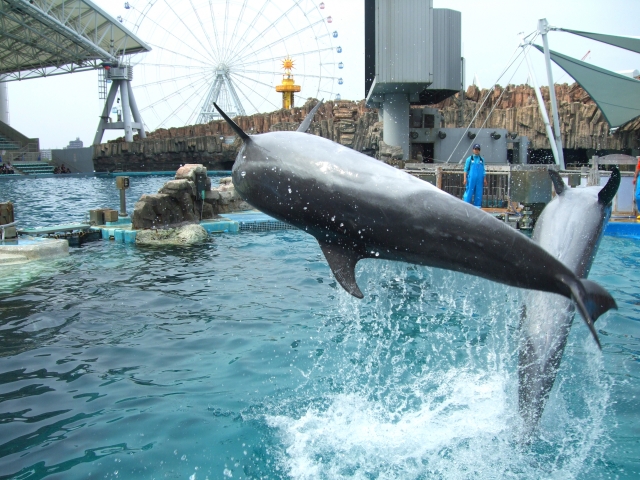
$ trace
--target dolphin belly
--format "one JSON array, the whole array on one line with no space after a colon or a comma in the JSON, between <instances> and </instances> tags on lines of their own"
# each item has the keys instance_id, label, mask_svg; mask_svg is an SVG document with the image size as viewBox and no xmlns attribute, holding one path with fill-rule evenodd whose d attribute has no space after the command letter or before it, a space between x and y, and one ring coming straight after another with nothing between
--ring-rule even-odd
<instances>
[{"instance_id":1,"label":"dolphin belly","mask_svg":"<svg viewBox=\"0 0 640 480\"><path fill-rule=\"evenodd\" d=\"M530 436L537 429L555 381L575 314L573 304L566 299L549 293L530 291L525 297L520 328L520 345L518 367L519 412L524 422L526 435ZM586 279L611 212L611 201L617 191L620 181L619 172L615 170L605 188L595 187L566 189L562 180L556 172L550 171L557 195L544 209L534 229L533 240L564 263L579 277Z\"/></svg>"}]
</instances>

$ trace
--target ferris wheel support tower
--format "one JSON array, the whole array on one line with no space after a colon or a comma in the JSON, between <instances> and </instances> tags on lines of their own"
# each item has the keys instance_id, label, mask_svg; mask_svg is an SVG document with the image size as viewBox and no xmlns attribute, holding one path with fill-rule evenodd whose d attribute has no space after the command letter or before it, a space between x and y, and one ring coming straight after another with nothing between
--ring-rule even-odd
<instances>
[{"instance_id":1,"label":"ferris wheel support tower","mask_svg":"<svg viewBox=\"0 0 640 480\"><path fill-rule=\"evenodd\" d=\"M216 77L214 82L211 86L196 123L205 123L222 118L214 107L214 103L217 103L223 87L226 88L227 93L230 97L231 104L235 107L233 111L227 112L231 119L236 116L244 116L246 113L231 80L229 67L224 64L220 64L216 70Z\"/></svg>"},{"instance_id":2,"label":"ferris wheel support tower","mask_svg":"<svg viewBox=\"0 0 640 480\"><path fill-rule=\"evenodd\" d=\"M118 66L112 67L105 64L105 70L107 70L107 78L112 81L111 87L105 103L93 144L96 145L101 142L105 130L115 129L116 130L124 130L125 134L125 141L129 142L133 142L133 129L137 129L141 139L146 137L142 118L137 106L131 85L131 81L133 77L133 67L129 65ZM109 115L119 89L121 95L123 119L116 122L109 122ZM133 115L133 122L130 120Z\"/></svg>"}]
</instances>

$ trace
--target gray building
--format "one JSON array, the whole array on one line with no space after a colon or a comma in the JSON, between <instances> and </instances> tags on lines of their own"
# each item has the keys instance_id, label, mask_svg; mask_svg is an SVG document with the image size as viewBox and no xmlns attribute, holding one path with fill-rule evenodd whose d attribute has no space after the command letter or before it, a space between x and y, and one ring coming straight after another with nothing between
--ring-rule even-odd
<instances>
[{"instance_id":1,"label":"gray building","mask_svg":"<svg viewBox=\"0 0 640 480\"><path fill-rule=\"evenodd\" d=\"M76 140L71 140L66 148L68 149L77 148L83 148L83 142L77 136Z\"/></svg>"},{"instance_id":2,"label":"gray building","mask_svg":"<svg viewBox=\"0 0 640 480\"><path fill-rule=\"evenodd\" d=\"M463 88L461 46L461 13L448 9L433 9L433 0L365 0L365 87L367 106L380 109L384 124L383 139L386 144L402 146L405 161L411 154L409 130L411 105L427 105L439 102L455 94Z\"/></svg>"}]
</instances>

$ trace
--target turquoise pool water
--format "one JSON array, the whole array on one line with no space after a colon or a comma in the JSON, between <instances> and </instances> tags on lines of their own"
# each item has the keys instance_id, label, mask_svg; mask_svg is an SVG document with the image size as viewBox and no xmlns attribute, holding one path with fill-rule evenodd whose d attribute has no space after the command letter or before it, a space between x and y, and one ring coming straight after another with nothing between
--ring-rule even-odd
<instances>
[{"instance_id":1,"label":"turquoise pool water","mask_svg":"<svg viewBox=\"0 0 640 480\"><path fill-rule=\"evenodd\" d=\"M359 263L356 276L366 298L355 300L338 287L314 239L301 231L289 231L214 235L204 244L186 248L140 248L100 241L73 250L68 258L5 268L0 276L0 478L183 478L187 479L262 478L331 479L636 478L640 475L638 401L640 242L605 236L590 276L610 289L620 308L597 321L604 350L599 353L582 322L575 322L556 385L543 419L541 438L528 447L518 443L516 340L521 291L468 276L398 263L368 260ZM95 205L69 192L78 187L104 193L100 205L111 202L108 184L78 178L79 184L33 182L27 187L11 184L0 196L17 195L18 218L27 217L31 226L74 221ZM142 178L148 192L155 192L167 178ZM50 219L58 211L66 218ZM38 195L28 195L38 185Z\"/></svg>"}]
</instances>

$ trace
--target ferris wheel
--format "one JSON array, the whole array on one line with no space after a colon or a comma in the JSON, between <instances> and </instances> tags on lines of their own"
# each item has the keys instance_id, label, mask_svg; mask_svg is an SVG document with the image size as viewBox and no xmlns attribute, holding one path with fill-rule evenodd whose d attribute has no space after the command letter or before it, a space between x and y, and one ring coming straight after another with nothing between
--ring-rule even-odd
<instances>
[{"instance_id":1,"label":"ferris wheel","mask_svg":"<svg viewBox=\"0 0 640 480\"><path fill-rule=\"evenodd\" d=\"M341 71L344 65L339 60L342 49L338 42L338 32L332 28L332 19L324 2L305 0L133 0L124 3L124 8L119 20L153 48L151 52L131 56L129 62L134 68L133 90L147 130L175 127L207 122L220 118L213 105L214 101L231 116L268 112L282 108L282 96L274 89L283 80L283 63L287 58L293 61L292 75L300 90L295 96L296 103L301 104L309 97L332 99L340 99L338 88L342 84Z\"/></svg>"}]
</instances>

